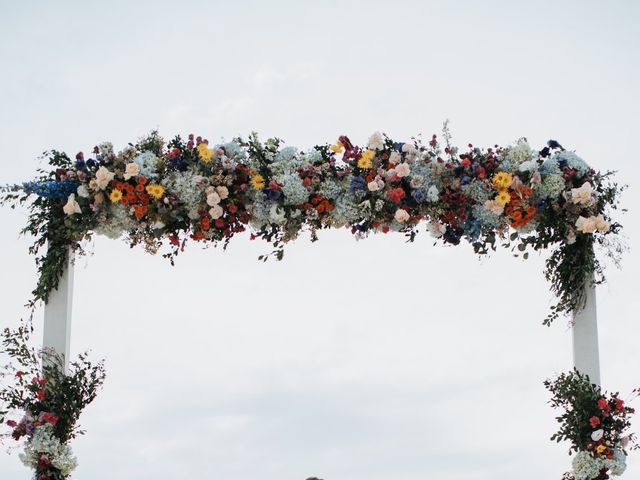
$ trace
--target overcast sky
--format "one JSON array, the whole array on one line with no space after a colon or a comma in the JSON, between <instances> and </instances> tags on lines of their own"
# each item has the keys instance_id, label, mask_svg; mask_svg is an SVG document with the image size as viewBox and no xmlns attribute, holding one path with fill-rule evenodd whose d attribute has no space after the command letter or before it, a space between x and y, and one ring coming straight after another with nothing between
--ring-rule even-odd
<instances>
[{"instance_id":1,"label":"overcast sky","mask_svg":"<svg viewBox=\"0 0 640 480\"><path fill-rule=\"evenodd\" d=\"M357 242L343 230L323 233L314 245L305 237L287 248L284 262L262 264L256 258L270 246L238 236L226 252L190 245L175 266L117 241L98 238L76 268L72 351L90 349L107 359L108 377L102 392L80 421L89 434L72 443L81 463L74 478L98 480L166 480L179 478L301 480L314 475L327 480L534 480L559 477L569 467L568 446L548 442L556 427L542 380L571 366L571 333L563 319L549 329L540 325L552 300L542 273L544 256L522 261L503 251L479 262L467 244L454 249L435 245L425 234L409 245L401 235L380 236ZM256 131L304 148L347 134L357 144L379 129L398 139L437 132L447 117L459 146L505 144L525 135L535 147L554 137L599 169L616 169L620 182L631 184L623 203L632 210L622 218L631 248L621 271L609 268L609 283L598 290L603 386L626 394L640 383L637 277L640 256L639 167L640 4L633 1L376 2L371 1L149 2L135 1L84 2L4 1L0 4L0 136L2 183L29 180L40 165L37 154L52 147L73 154L108 139L119 149L154 128L166 136L194 133L216 140ZM0 278L2 325L16 325L37 278L28 239L17 237L26 213L3 208L0 243L4 274ZM0 456L0 479L29 478L15 454ZM639 458L630 460L631 479L640 471Z\"/></svg>"}]
</instances>

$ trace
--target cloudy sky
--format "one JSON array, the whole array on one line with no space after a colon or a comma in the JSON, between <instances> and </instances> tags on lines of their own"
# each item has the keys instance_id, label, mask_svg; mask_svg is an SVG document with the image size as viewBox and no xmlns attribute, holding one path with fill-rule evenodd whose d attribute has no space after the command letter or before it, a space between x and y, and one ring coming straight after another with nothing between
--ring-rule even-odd
<instances>
[{"instance_id":1,"label":"cloudy sky","mask_svg":"<svg viewBox=\"0 0 640 480\"><path fill-rule=\"evenodd\" d=\"M571 333L564 319L549 329L540 325L552 300L542 273L544 256L522 261L503 251L479 261L468 246L446 248L423 236L412 245L392 234L356 242L347 231L323 232L315 245L305 238L288 247L284 262L261 264L256 258L270 246L236 237L227 252L190 246L175 267L120 242L99 238L89 247L94 255L77 261L72 351L91 350L107 359L108 379L100 396L81 419L88 434L72 444L81 461L75 478L121 480L204 478L227 480L301 480L314 475L327 480L477 480L558 478L569 465L566 446L548 442L556 424L542 380L571 366ZM525 135L535 147L554 137L599 169L617 169L620 181L631 185L623 200L630 211L622 219L631 249L621 271L609 269L609 283L598 290L603 386L626 393L640 384L637 277L640 243L638 133L640 58L640 4L632 1L477 2L415 1L240 1L1 2L0 6L0 148L2 183L28 180L39 166L38 154L52 147L74 154L107 139L119 148L156 127L165 136L194 133L216 140L256 131L304 148L348 134L357 144L379 129L398 139L437 132L448 117L457 144L502 145ZM26 212L3 209L0 215L2 325L16 325L36 279L27 239L18 236ZM0 456L0 478L19 479L29 476L15 454ZM629 464L638 475L640 459Z\"/></svg>"}]
</instances>

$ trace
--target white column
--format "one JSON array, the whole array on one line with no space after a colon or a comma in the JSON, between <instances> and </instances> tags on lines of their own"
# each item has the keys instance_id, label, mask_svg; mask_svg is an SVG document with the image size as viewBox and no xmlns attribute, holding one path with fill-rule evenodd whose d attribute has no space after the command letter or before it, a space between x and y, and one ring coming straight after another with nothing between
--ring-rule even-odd
<instances>
[{"instance_id":1,"label":"white column","mask_svg":"<svg viewBox=\"0 0 640 480\"><path fill-rule=\"evenodd\" d=\"M49 299L44 308L44 330L43 347L48 350L52 349L63 358L65 370L68 370L70 354L70 342L72 311L73 281L73 253L69 249L69 257L66 268L60 280L58 288L50 293Z\"/></svg>"},{"instance_id":2,"label":"white column","mask_svg":"<svg viewBox=\"0 0 640 480\"><path fill-rule=\"evenodd\" d=\"M586 295L586 303L583 309L575 313L573 317L574 321L572 330L573 338L573 353L574 365L579 372L588 375L592 383L599 385L601 384L600 373L596 299L596 287L589 282L585 285Z\"/></svg>"}]
</instances>

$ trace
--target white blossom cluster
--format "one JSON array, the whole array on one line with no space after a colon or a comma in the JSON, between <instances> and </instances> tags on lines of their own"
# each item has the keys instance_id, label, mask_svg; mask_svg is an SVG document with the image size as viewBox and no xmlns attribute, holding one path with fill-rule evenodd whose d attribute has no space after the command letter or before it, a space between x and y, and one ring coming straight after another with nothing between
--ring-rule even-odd
<instances>
[{"instance_id":1,"label":"white blossom cluster","mask_svg":"<svg viewBox=\"0 0 640 480\"><path fill-rule=\"evenodd\" d=\"M600 458L594 458L591 453L584 451L578 452L572 462L574 480L592 480L597 478L602 470L607 470L614 476L620 476L626 471L626 455L620 450L616 448L612 459Z\"/></svg>"},{"instance_id":2,"label":"white blossom cluster","mask_svg":"<svg viewBox=\"0 0 640 480\"><path fill-rule=\"evenodd\" d=\"M53 434L53 428L49 423L36 428L32 437L26 442L23 453L19 454L20 459L24 465L35 470L42 455L45 455L54 467L60 470L63 476L67 476L71 474L77 466L77 459L74 455L70 446L62 443Z\"/></svg>"}]
</instances>

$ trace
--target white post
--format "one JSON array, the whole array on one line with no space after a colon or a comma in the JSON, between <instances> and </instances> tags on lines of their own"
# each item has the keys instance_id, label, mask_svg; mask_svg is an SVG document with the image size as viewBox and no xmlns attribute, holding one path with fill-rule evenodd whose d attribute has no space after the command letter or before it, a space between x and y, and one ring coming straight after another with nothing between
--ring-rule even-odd
<instances>
[{"instance_id":1,"label":"white post","mask_svg":"<svg viewBox=\"0 0 640 480\"><path fill-rule=\"evenodd\" d=\"M73 254L70 248L67 265L63 274L60 280L58 288L50 293L49 299L44 308L44 330L43 347L47 350L53 350L62 357L65 371L68 370L70 351L70 341L72 310L73 282Z\"/></svg>"},{"instance_id":2,"label":"white post","mask_svg":"<svg viewBox=\"0 0 640 480\"><path fill-rule=\"evenodd\" d=\"M596 299L596 290L591 281L585 286L586 302L584 308L574 314L572 331L573 337L573 356L575 368L581 373L589 376L591 383L601 385L600 372L597 318Z\"/></svg>"}]
</instances>

